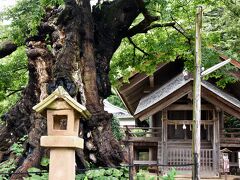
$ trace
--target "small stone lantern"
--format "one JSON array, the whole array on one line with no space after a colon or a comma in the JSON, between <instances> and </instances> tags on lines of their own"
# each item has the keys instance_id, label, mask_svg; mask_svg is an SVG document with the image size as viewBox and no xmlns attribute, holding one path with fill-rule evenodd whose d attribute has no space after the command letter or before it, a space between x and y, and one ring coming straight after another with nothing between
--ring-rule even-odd
<instances>
[{"instance_id":1,"label":"small stone lantern","mask_svg":"<svg viewBox=\"0 0 240 180\"><path fill-rule=\"evenodd\" d=\"M78 137L79 129L80 118L81 116L87 119L90 118L90 114L85 107L80 104L75 100L65 91L63 87L59 86L54 92L38 104L33 107L35 111L47 116L47 130L48 136L42 136L40 142L41 146L50 148L50 159L49 176L49 180L75 180L75 148L83 148L84 140Z\"/></svg>"}]
</instances>

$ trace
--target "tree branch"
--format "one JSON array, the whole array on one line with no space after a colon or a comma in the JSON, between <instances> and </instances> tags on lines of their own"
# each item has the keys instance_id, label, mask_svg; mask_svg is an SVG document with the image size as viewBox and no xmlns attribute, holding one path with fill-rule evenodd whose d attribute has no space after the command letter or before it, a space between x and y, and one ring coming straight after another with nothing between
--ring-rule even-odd
<instances>
[{"instance_id":1,"label":"tree branch","mask_svg":"<svg viewBox=\"0 0 240 180\"><path fill-rule=\"evenodd\" d=\"M14 43L10 41L7 41L0 44L0 58L2 58L8 55L9 55L17 49L17 45Z\"/></svg>"},{"instance_id":2,"label":"tree branch","mask_svg":"<svg viewBox=\"0 0 240 180\"><path fill-rule=\"evenodd\" d=\"M146 33L147 31L155 28L164 27L174 27L175 23L176 22L166 22L168 23L159 24L155 24L151 25L143 30L145 31Z\"/></svg>"},{"instance_id":3,"label":"tree branch","mask_svg":"<svg viewBox=\"0 0 240 180\"><path fill-rule=\"evenodd\" d=\"M176 31L183 35L187 40L189 45L191 45L192 38L186 35L185 31L184 30L180 24L171 16L172 20L176 23L175 24L173 27ZM175 25L177 25L182 29L180 29Z\"/></svg>"},{"instance_id":4,"label":"tree branch","mask_svg":"<svg viewBox=\"0 0 240 180\"><path fill-rule=\"evenodd\" d=\"M174 29L181 34L187 39L188 39L189 42L190 40L190 38L186 36L184 32L183 32L175 26L173 26Z\"/></svg>"},{"instance_id":5,"label":"tree branch","mask_svg":"<svg viewBox=\"0 0 240 180\"><path fill-rule=\"evenodd\" d=\"M24 90L24 88L19 88L21 89L13 90L9 89L7 90L11 92L5 96L8 97L20 91Z\"/></svg>"},{"instance_id":6,"label":"tree branch","mask_svg":"<svg viewBox=\"0 0 240 180\"><path fill-rule=\"evenodd\" d=\"M138 7L138 8L143 15L144 17L144 19L139 23L127 31L125 38L126 37L130 37L138 33L145 33L148 31L144 30L150 26L152 22L159 20L159 17L155 16L152 16L148 11L146 8L143 0L135 0Z\"/></svg>"},{"instance_id":7,"label":"tree branch","mask_svg":"<svg viewBox=\"0 0 240 180\"><path fill-rule=\"evenodd\" d=\"M133 47L137 49L145 55L150 55L136 45L130 37L128 37L129 42L133 45Z\"/></svg>"},{"instance_id":8,"label":"tree branch","mask_svg":"<svg viewBox=\"0 0 240 180\"><path fill-rule=\"evenodd\" d=\"M175 23L176 22L169 22L161 24L154 24L150 25L152 24L148 22L143 22L146 20L144 20L138 24L127 31L126 35L127 37L131 37L139 33L146 33L150 30L155 28L164 27L174 27Z\"/></svg>"}]
</instances>

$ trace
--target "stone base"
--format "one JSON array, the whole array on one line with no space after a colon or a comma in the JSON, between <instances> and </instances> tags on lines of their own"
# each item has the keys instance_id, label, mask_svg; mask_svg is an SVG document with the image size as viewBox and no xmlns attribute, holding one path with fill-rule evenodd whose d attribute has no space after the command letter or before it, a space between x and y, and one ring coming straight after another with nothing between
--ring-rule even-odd
<instances>
[{"instance_id":1,"label":"stone base","mask_svg":"<svg viewBox=\"0 0 240 180\"><path fill-rule=\"evenodd\" d=\"M64 148L62 147L71 148L79 148L83 149L84 145L84 141L83 139L76 136L42 136L40 141L40 145L44 147L48 147L51 148L55 147Z\"/></svg>"},{"instance_id":2,"label":"stone base","mask_svg":"<svg viewBox=\"0 0 240 180\"><path fill-rule=\"evenodd\" d=\"M72 148L52 148L51 150L50 148L50 153L49 180L75 180L75 150Z\"/></svg>"}]
</instances>

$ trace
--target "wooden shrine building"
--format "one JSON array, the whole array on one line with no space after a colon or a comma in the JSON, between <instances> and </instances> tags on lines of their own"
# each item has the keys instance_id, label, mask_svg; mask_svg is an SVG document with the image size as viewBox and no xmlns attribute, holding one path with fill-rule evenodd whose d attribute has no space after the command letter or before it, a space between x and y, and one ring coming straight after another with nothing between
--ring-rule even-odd
<instances>
[{"instance_id":1,"label":"wooden shrine building","mask_svg":"<svg viewBox=\"0 0 240 180\"><path fill-rule=\"evenodd\" d=\"M193 79L190 74L183 73L183 62L179 60L177 61L159 65L155 73L151 76L139 73L133 75L129 80L130 84L123 84L118 90L118 92L129 111L135 118L140 127L130 128L127 127L127 135L124 141L130 146L130 150L133 155L132 163L137 164L154 164L154 163L171 165L192 164L192 95ZM227 129L224 125L228 118L235 118L240 120L240 88L239 83L227 87L227 91L220 89L211 82L203 80L201 84L201 143L201 176L218 176L221 171L220 166L220 150L224 148L231 149L232 153L230 157L230 164L231 168L235 168L236 172L239 171L237 160L237 152L240 151L240 129ZM187 174L191 174L191 166L177 167L177 171ZM164 173L168 168L159 168Z\"/></svg>"}]
</instances>

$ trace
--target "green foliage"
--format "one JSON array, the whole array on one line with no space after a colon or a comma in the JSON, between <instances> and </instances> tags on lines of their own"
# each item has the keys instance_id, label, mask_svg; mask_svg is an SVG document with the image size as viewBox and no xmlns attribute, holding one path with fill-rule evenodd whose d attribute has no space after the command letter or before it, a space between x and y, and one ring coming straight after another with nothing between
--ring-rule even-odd
<instances>
[{"instance_id":1,"label":"green foliage","mask_svg":"<svg viewBox=\"0 0 240 180\"><path fill-rule=\"evenodd\" d=\"M240 120L235 117L229 115L225 117L226 120L224 126L226 128L240 128Z\"/></svg>"},{"instance_id":2,"label":"green foliage","mask_svg":"<svg viewBox=\"0 0 240 180\"><path fill-rule=\"evenodd\" d=\"M175 169L176 168L173 168L169 171L168 171L167 175L160 178L163 180L175 180L176 173L177 173Z\"/></svg>"},{"instance_id":3,"label":"green foliage","mask_svg":"<svg viewBox=\"0 0 240 180\"><path fill-rule=\"evenodd\" d=\"M77 174L75 179L78 180L128 180L129 178L129 169L126 167L122 167L121 169L111 168L105 169L101 169L89 170L84 173L78 174ZM28 168L29 176L29 177L23 179L26 180L47 180L48 178L48 173L40 173L42 172L40 169L33 167L29 169ZM139 180L153 180L158 176L150 175L148 171L140 170L136 175L134 179ZM175 179L176 171L174 168L170 171L169 171L167 175L163 177L160 177L161 179L166 180L173 180Z\"/></svg>"},{"instance_id":4,"label":"green foliage","mask_svg":"<svg viewBox=\"0 0 240 180\"><path fill-rule=\"evenodd\" d=\"M21 94L21 90L25 87L28 81L27 60L26 52L24 46L21 46L14 52L10 55L2 59L1 58L0 65L0 114L2 114L6 112L19 98Z\"/></svg>"},{"instance_id":5,"label":"green foliage","mask_svg":"<svg viewBox=\"0 0 240 180\"><path fill-rule=\"evenodd\" d=\"M216 5L212 8L207 8L208 12L206 14L206 18L205 16L206 22L204 28L205 31L207 31L206 37L207 45L213 47L219 51L230 57L234 58L239 59L240 55L239 54L240 44L239 46L240 40L240 2L238 1L227 0L223 0L219 5Z\"/></svg>"},{"instance_id":6,"label":"green foliage","mask_svg":"<svg viewBox=\"0 0 240 180\"><path fill-rule=\"evenodd\" d=\"M40 169L33 167L28 169L29 177L24 178L24 180L48 180L48 173L40 173L41 171ZM37 173L38 171L39 173L39 174Z\"/></svg>"},{"instance_id":7,"label":"green foliage","mask_svg":"<svg viewBox=\"0 0 240 180\"><path fill-rule=\"evenodd\" d=\"M113 95L110 95L107 99L110 103L116 106L121 108L126 109L123 103L119 97L119 96L115 94L111 94Z\"/></svg>"},{"instance_id":8,"label":"green foliage","mask_svg":"<svg viewBox=\"0 0 240 180\"><path fill-rule=\"evenodd\" d=\"M195 19L196 7L199 5L203 5L204 9L203 24L203 48L202 52L203 56L203 65L206 69L219 62L219 53L227 55L229 57L239 59L240 39L240 20L239 16L240 8L240 1L224 0L217 1L209 0L197 0L193 1L183 0L153 0L149 1L145 1L149 12L153 15L160 17L154 24L162 24L168 22L175 22L175 27L156 28L148 31L148 34L138 34L132 37L134 44L142 50L135 48L127 39L123 39L121 46L115 53L112 59L111 66L111 79L115 86L118 86L117 81L121 76L126 83L133 72L144 72L148 74L152 74L158 63L165 62L174 61L177 56L185 60L185 68L191 71L193 70L194 54ZM206 79L213 77L218 79L217 85L223 88L229 83L233 83L237 80L226 73L235 68L231 65L228 65L213 73L206 77ZM143 18L142 13L133 24L134 25L141 21Z\"/></svg>"},{"instance_id":9,"label":"green foliage","mask_svg":"<svg viewBox=\"0 0 240 180\"><path fill-rule=\"evenodd\" d=\"M23 144L27 138L27 135L24 136L17 141L18 142L13 143L11 147L10 148L11 151L15 154L17 155L15 156L21 156L22 155L24 151Z\"/></svg>"},{"instance_id":10,"label":"green foliage","mask_svg":"<svg viewBox=\"0 0 240 180\"><path fill-rule=\"evenodd\" d=\"M45 8L48 6L57 6L61 4L63 4L63 0L38 0L40 1L32 0L19 0L15 6L6 10L2 13L0 14L1 19L0 20L6 20L11 22L10 25L6 26L5 29L4 33L0 36L0 40L1 39L7 38L12 40L16 43L20 45L24 44L26 38L36 35L38 32L38 28L42 19L45 14Z\"/></svg>"},{"instance_id":11,"label":"green foliage","mask_svg":"<svg viewBox=\"0 0 240 180\"><path fill-rule=\"evenodd\" d=\"M146 131L142 129L134 129L130 131L132 132L134 136L138 137L142 137L146 136Z\"/></svg>"},{"instance_id":12,"label":"green foliage","mask_svg":"<svg viewBox=\"0 0 240 180\"><path fill-rule=\"evenodd\" d=\"M2 162L1 164L0 162L0 180L5 180L9 179L9 174L7 173L12 173L16 168L17 166L14 159L11 158L7 160ZM23 144L25 141L27 137L28 136L24 136L21 138L15 143L10 147L10 149L16 156L20 156L22 155L24 151ZM5 173L7 174L2 174L1 176L1 173Z\"/></svg>"},{"instance_id":13,"label":"green foliage","mask_svg":"<svg viewBox=\"0 0 240 180\"><path fill-rule=\"evenodd\" d=\"M45 7L50 6L56 6L63 5L64 4L64 0L40 0L40 4Z\"/></svg>"},{"instance_id":14,"label":"green foliage","mask_svg":"<svg viewBox=\"0 0 240 180\"><path fill-rule=\"evenodd\" d=\"M139 171L136 175L135 179L138 180L152 180L156 179L156 176L153 176L148 173L148 171L143 170L139 170Z\"/></svg>"},{"instance_id":15,"label":"green foliage","mask_svg":"<svg viewBox=\"0 0 240 180\"><path fill-rule=\"evenodd\" d=\"M120 128L120 126L119 119L113 116L111 123L111 126L113 135L117 140L121 140L123 138L123 134Z\"/></svg>"},{"instance_id":16,"label":"green foliage","mask_svg":"<svg viewBox=\"0 0 240 180\"><path fill-rule=\"evenodd\" d=\"M48 173L40 173L43 172L43 171L35 167L32 167L28 169L29 177L23 179L26 180L48 180ZM49 158L45 157L44 156L41 160L40 165L44 167L47 167L49 164Z\"/></svg>"},{"instance_id":17,"label":"green foliage","mask_svg":"<svg viewBox=\"0 0 240 180\"><path fill-rule=\"evenodd\" d=\"M8 159L8 160L1 163L0 164L0 173L10 173L17 167L14 161L14 159ZM7 174L3 174L1 175L0 176L0 180L8 180L8 176L9 177Z\"/></svg>"},{"instance_id":18,"label":"green foliage","mask_svg":"<svg viewBox=\"0 0 240 180\"><path fill-rule=\"evenodd\" d=\"M139 180L152 180L156 179L157 176L153 176L149 174L149 172L144 170L140 170L136 175L136 178L134 179ZM160 177L160 179L165 180L175 180L176 172L177 171L173 168L169 171L168 171L167 175Z\"/></svg>"},{"instance_id":19,"label":"green foliage","mask_svg":"<svg viewBox=\"0 0 240 180\"><path fill-rule=\"evenodd\" d=\"M45 167L49 165L49 158L45 157L44 156L41 160L40 165Z\"/></svg>"},{"instance_id":20,"label":"green foliage","mask_svg":"<svg viewBox=\"0 0 240 180\"><path fill-rule=\"evenodd\" d=\"M26 38L37 34L37 29L44 14L44 10L39 1L31 0L20 0L22 1L18 1L17 5L9 9L2 14L2 18L4 18L4 20L11 20L11 22L9 30L6 35L19 44L23 44Z\"/></svg>"},{"instance_id":21,"label":"green foliage","mask_svg":"<svg viewBox=\"0 0 240 180\"><path fill-rule=\"evenodd\" d=\"M113 168L108 168L110 169L106 169L90 170L85 172L85 174L80 174L76 175L76 180L127 180L129 176L128 172L128 168L123 168L119 169Z\"/></svg>"}]
</instances>

